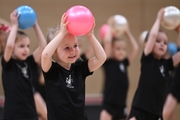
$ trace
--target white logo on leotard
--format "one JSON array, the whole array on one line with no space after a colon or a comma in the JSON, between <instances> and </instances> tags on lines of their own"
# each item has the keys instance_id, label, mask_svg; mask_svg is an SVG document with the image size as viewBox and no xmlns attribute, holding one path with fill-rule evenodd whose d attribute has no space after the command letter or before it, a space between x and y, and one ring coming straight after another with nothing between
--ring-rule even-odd
<instances>
[{"instance_id":1,"label":"white logo on leotard","mask_svg":"<svg viewBox=\"0 0 180 120\"><path fill-rule=\"evenodd\" d=\"M164 75L165 70L163 65L162 64L159 68L162 75L163 76L165 76L165 73Z\"/></svg>"},{"instance_id":2,"label":"white logo on leotard","mask_svg":"<svg viewBox=\"0 0 180 120\"><path fill-rule=\"evenodd\" d=\"M123 72L125 72L125 69L124 64L120 63L119 66L120 70Z\"/></svg>"},{"instance_id":3,"label":"white logo on leotard","mask_svg":"<svg viewBox=\"0 0 180 120\"><path fill-rule=\"evenodd\" d=\"M66 79L66 87L70 88L74 88L73 84L72 86L73 80L73 78L72 80L71 75L69 75Z\"/></svg>"}]
</instances>

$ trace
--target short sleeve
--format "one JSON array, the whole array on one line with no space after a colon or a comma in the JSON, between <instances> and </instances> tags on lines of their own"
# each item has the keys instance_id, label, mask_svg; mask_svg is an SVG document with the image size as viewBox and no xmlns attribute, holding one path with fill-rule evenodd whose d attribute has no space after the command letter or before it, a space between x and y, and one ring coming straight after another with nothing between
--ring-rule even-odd
<instances>
[{"instance_id":1,"label":"short sleeve","mask_svg":"<svg viewBox=\"0 0 180 120\"><path fill-rule=\"evenodd\" d=\"M151 61L152 61L153 57L152 53L151 53L147 55L143 54L145 53L143 51L141 58L141 63L145 63Z\"/></svg>"},{"instance_id":2,"label":"short sleeve","mask_svg":"<svg viewBox=\"0 0 180 120\"><path fill-rule=\"evenodd\" d=\"M105 67L110 63L110 59L108 59L104 62L103 66Z\"/></svg>"},{"instance_id":3,"label":"short sleeve","mask_svg":"<svg viewBox=\"0 0 180 120\"><path fill-rule=\"evenodd\" d=\"M4 70L5 69L11 68L13 59L11 58L7 63L5 60L3 55L1 62L1 64Z\"/></svg>"},{"instance_id":4,"label":"short sleeve","mask_svg":"<svg viewBox=\"0 0 180 120\"><path fill-rule=\"evenodd\" d=\"M86 54L82 54L80 57L83 61L87 61L88 60L85 55Z\"/></svg>"},{"instance_id":5,"label":"short sleeve","mask_svg":"<svg viewBox=\"0 0 180 120\"><path fill-rule=\"evenodd\" d=\"M124 60L124 64L126 67L129 66L129 60L127 58Z\"/></svg>"},{"instance_id":6,"label":"short sleeve","mask_svg":"<svg viewBox=\"0 0 180 120\"><path fill-rule=\"evenodd\" d=\"M48 71L46 72L45 72L42 70L44 78L46 79L44 80L52 80L52 76L55 77L57 76L57 72L58 70L56 68L56 64L55 66L56 63L52 61L52 65Z\"/></svg>"},{"instance_id":7,"label":"short sleeve","mask_svg":"<svg viewBox=\"0 0 180 120\"><path fill-rule=\"evenodd\" d=\"M36 63L33 55L32 55L28 56L28 58L26 60L30 66L37 67L38 67L38 64Z\"/></svg>"},{"instance_id":8,"label":"short sleeve","mask_svg":"<svg viewBox=\"0 0 180 120\"><path fill-rule=\"evenodd\" d=\"M173 61L172 57L167 60L167 65L169 70L173 70L174 68Z\"/></svg>"},{"instance_id":9,"label":"short sleeve","mask_svg":"<svg viewBox=\"0 0 180 120\"><path fill-rule=\"evenodd\" d=\"M82 72L84 76L85 77L86 77L93 74L93 72L90 72L89 69L88 64L88 60L84 61L83 61L77 65L77 69L82 70Z\"/></svg>"}]
</instances>

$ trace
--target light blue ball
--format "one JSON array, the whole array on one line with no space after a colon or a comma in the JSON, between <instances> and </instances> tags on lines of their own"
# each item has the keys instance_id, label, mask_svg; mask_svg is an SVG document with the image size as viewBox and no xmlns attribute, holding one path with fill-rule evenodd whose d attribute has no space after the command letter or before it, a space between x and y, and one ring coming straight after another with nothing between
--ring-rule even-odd
<instances>
[{"instance_id":1,"label":"light blue ball","mask_svg":"<svg viewBox=\"0 0 180 120\"><path fill-rule=\"evenodd\" d=\"M27 29L32 27L35 23L37 18L36 16L36 12L29 6L25 5L21 6L20 6L16 9L18 12L19 15L20 13L19 19L18 17L19 28L23 29Z\"/></svg>"},{"instance_id":2,"label":"light blue ball","mask_svg":"<svg viewBox=\"0 0 180 120\"><path fill-rule=\"evenodd\" d=\"M169 42L168 45L168 50L171 55L173 55L178 52L178 48L177 44L173 42Z\"/></svg>"}]
</instances>

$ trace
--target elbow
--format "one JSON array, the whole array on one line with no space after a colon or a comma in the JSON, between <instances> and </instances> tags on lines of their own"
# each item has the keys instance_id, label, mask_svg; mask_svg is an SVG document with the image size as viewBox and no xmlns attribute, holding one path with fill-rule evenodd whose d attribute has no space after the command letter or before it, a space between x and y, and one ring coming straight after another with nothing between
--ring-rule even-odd
<instances>
[{"instance_id":1,"label":"elbow","mask_svg":"<svg viewBox=\"0 0 180 120\"><path fill-rule=\"evenodd\" d=\"M47 52L43 51L41 57L42 60L45 60L51 57L49 55Z\"/></svg>"},{"instance_id":2,"label":"elbow","mask_svg":"<svg viewBox=\"0 0 180 120\"><path fill-rule=\"evenodd\" d=\"M6 47L7 50L13 50L14 46L15 45L7 44Z\"/></svg>"}]
</instances>

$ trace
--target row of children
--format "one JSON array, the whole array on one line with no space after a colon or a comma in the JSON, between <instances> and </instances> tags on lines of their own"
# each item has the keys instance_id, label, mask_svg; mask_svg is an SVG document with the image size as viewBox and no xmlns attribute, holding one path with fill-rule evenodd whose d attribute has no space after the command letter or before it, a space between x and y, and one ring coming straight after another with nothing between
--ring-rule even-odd
<instances>
[{"instance_id":1,"label":"row of children","mask_svg":"<svg viewBox=\"0 0 180 120\"><path fill-rule=\"evenodd\" d=\"M128 26L125 33L131 45L132 51L127 56L126 49L126 45L125 41L119 38L114 38L109 29L103 41L103 48L101 45L93 34L94 27L90 32L86 34L94 53L94 57L88 58L80 59L80 54L79 45L77 37L69 33L66 28L69 22L66 22L67 16L63 13L60 24L55 28L49 29L47 37L48 45L37 22L35 23L34 28L38 38L38 48L30 55L29 47L30 43L30 39L24 32L18 31L18 15L16 10L12 12L10 16L11 22L11 30L8 36L2 59L2 79L5 96L4 113L3 119L20 120L34 120L38 119L36 109L34 97L35 93L33 88L32 81L38 79L39 74L36 72L41 64L43 74L46 88L45 91L46 95L47 117L45 111L45 117L41 120L86 120L88 119L85 112L85 81L86 77L92 74L96 70L103 65L105 76L105 85L103 95L103 109L100 116L100 120L117 120L121 119L136 120L163 120L162 113L165 113L163 118L165 119L170 116L166 113L170 113L169 104L172 104L172 100L174 100L172 110L179 99L175 97L179 95L177 84L173 84L172 91L168 96L163 112L163 108L166 96L166 91L169 87L169 81L171 77L168 72L172 70L179 64L180 58L180 52L177 53L167 59L164 59L164 55L166 54L168 39L165 33L159 30L162 17L164 13L164 9L163 8L159 10L155 23L146 37L144 44L144 48L141 59L141 73L138 86L134 97L130 113L127 113L126 106L126 101L129 83L127 68L133 61L137 54L138 50L138 46ZM180 26L177 30L178 34L180 34ZM179 83L179 79L173 81Z\"/></svg>"},{"instance_id":2,"label":"row of children","mask_svg":"<svg viewBox=\"0 0 180 120\"><path fill-rule=\"evenodd\" d=\"M103 66L105 71L105 80L106 82L103 97L103 109L100 115L100 120L155 120L173 120L173 114L175 107L180 100L179 88L178 86L180 82L178 73L180 58L180 51L170 57L167 53L168 38L164 32L160 29L161 22L163 18L164 8L163 8L158 11L157 17L151 29L147 34L143 44L143 50L140 62L141 64L140 72L139 83L132 102L132 107L129 113L127 112L126 105L126 101L128 89L128 80L127 67L132 61L136 55L138 50L138 47L136 42L131 34L128 28L125 33L130 41L132 50L130 54L126 55L125 48L125 42L118 38L114 38L110 31L107 33L103 43L106 54L107 54L107 59ZM180 26L175 30L178 34L178 41L180 41ZM110 60L108 58L111 54ZM169 74L172 72L174 74ZM167 95L167 100L165 99Z\"/></svg>"}]
</instances>

